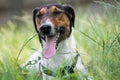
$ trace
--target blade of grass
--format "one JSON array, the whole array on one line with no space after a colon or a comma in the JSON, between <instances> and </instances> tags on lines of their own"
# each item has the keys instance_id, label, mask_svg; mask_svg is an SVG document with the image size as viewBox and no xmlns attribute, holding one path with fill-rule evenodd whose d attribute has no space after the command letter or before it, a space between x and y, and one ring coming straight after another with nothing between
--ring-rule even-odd
<instances>
[{"instance_id":1,"label":"blade of grass","mask_svg":"<svg viewBox=\"0 0 120 80\"><path fill-rule=\"evenodd\" d=\"M27 44L36 36L38 35L36 34L34 35L23 44L19 52L17 57L15 65L16 64L17 64L18 59L22 51Z\"/></svg>"},{"instance_id":2,"label":"blade of grass","mask_svg":"<svg viewBox=\"0 0 120 80\"><path fill-rule=\"evenodd\" d=\"M81 32L82 34L91 40L96 43L100 46L102 47L103 46L94 39L88 35L83 32Z\"/></svg>"}]
</instances>

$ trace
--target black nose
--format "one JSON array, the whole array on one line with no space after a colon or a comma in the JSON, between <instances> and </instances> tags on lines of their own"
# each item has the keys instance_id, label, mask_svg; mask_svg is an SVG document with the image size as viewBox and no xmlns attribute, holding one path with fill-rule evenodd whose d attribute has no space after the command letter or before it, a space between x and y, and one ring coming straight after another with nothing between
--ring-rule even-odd
<instances>
[{"instance_id":1,"label":"black nose","mask_svg":"<svg viewBox=\"0 0 120 80\"><path fill-rule=\"evenodd\" d=\"M51 29L51 25L42 25L40 29L40 31L43 33L41 34L48 35L50 33Z\"/></svg>"}]
</instances>

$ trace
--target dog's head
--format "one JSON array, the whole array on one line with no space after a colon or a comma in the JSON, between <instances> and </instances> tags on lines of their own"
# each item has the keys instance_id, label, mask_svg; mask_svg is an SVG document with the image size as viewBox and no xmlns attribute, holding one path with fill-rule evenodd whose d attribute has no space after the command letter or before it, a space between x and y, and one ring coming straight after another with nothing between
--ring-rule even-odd
<instances>
[{"instance_id":1,"label":"dog's head","mask_svg":"<svg viewBox=\"0 0 120 80\"><path fill-rule=\"evenodd\" d=\"M54 56L56 52L57 47L61 41L63 41L69 37L71 33L72 29L72 27L74 27L75 14L73 8L71 6L67 5L50 4L46 5L45 5L34 9L33 14L33 20L35 27L37 33L38 33L40 39L41 45L43 40L45 41L44 51L43 54L45 58L50 58Z\"/></svg>"}]
</instances>

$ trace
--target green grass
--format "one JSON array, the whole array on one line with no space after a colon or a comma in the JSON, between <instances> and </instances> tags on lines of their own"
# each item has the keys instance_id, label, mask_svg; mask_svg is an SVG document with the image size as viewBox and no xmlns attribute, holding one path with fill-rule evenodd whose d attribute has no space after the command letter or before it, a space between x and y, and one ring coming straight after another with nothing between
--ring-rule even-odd
<instances>
[{"instance_id":1,"label":"green grass","mask_svg":"<svg viewBox=\"0 0 120 80\"><path fill-rule=\"evenodd\" d=\"M108 5L100 3L106 8L106 14L102 15L98 15L92 14L89 11L83 14L80 9L76 9L76 16L75 29L74 34L76 39L77 45L77 49L79 52L82 58L84 63L88 69L88 75L93 76L93 80L119 80L120 78L120 6ZM26 15L19 19L24 22L23 24L18 27L16 22L10 21L8 21L6 26L0 28L0 80L39 80L40 74L36 74L32 72L28 72L24 73L20 67L21 64L26 61L29 57L34 51L33 49L38 49L40 45L39 41L37 36L36 36L26 44L22 50L22 48L25 43L36 34L36 33L33 26L31 16L28 16L25 14ZM58 76L54 79L57 80L69 80L70 75L66 75L67 76L62 77ZM109 11L107 6L112 6L115 10L114 14ZM84 76L79 76L83 79L80 80L84 80ZM78 74L73 74L75 75L71 75L72 76L78 76ZM18 57L18 55L21 49L21 51L22 51ZM17 58L18 60L16 65L16 62Z\"/></svg>"}]
</instances>

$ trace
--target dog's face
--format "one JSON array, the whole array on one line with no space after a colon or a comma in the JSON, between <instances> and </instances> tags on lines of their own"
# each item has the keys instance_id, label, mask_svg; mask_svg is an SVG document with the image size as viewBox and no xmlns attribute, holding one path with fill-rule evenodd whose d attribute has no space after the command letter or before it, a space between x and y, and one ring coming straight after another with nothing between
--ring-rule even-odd
<instances>
[{"instance_id":1,"label":"dog's face","mask_svg":"<svg viewBox=\"0 0 120 80\"><path fill-rule=\"evenodd\" d=\"M35 27L36 30L39 36L41 42L41 44L43 40L45 41L45 45L43 55L45 56L43 57L49 58L53 57L55 55L57 47L61 41L62 41L66 39L70 36L72 29L73 26L74 28L74 22L75 16L73 8L67 5L49 4L51 5L45 5L38 8L34 9L33 14L33 19Z\"/></svg>"}]
</instances>

